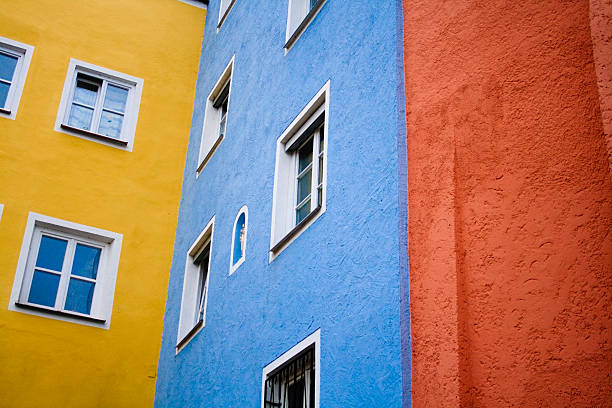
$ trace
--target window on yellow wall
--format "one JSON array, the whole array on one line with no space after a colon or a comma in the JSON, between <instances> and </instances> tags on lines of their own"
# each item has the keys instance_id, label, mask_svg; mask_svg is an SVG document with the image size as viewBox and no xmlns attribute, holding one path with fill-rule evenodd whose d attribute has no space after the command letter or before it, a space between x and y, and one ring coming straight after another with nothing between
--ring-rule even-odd
<instances>
[{"instance_id":1,"label":"window on yellow wall","mask_svg":"<svg viewBox=\"0 0 612 408\"><path fill-rule=\"evenodd\" d=\"M2 37L0 37L0 117L15 119L19 103L25 82L34 47L24 44Z\"/></svg>"},{"instance_id":2,"label":"window on yellow wall","mask_svg":"<svg viewBox=\"0 0 612 408\"><path fill-rule=\"evenodd\" d=\"M120 234L102 230L37 214L31 213L28 222L13 290L12 301L13 310L28 311L41 315L58 316L66 320L89 323L103 327L108 327L110 317L120 249L122 239Z\"/></svg>"},{"instance_id":3,"label":"window on yellow wall","mask_svg":"<svg viewBox=\"0 0 612 408\"><path fill-rule=\"evenodd\" d=\"M70 64L56 122L56 130L71 134L125 149L131 150L133 142L141 97L143 80L121 73L72 59Z\"/></svg>"}]
</instances>

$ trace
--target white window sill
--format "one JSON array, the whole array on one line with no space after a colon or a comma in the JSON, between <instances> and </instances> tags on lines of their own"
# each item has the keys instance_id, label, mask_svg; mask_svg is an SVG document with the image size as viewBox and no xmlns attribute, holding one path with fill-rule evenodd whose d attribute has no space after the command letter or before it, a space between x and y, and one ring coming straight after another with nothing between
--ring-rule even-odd
<instances>
[{"instance_id":1,"label":"white window sill","mask_svg":"<svg viewBox=\"0 0 612 408\"><path fill-rule=\"evenodd\" d=\"M270 249L271 255L271 261L283 250L309 226L315 220L322 214L321 208L323 207L319 206L314 209L299 223L286 234Z\"/></svg>"},{"instance_id":2,"label":"white window sill","mask_svg":"<svg viewBox=\"0 0 612 408\"><path fill-rule=\"evenodd\" d=\"M200 320L176 345L176 354L177 354L195 337L204 326L204 321Z\"/></svg>"},{"instance_id":3,"label":"white window sill","mask_svg":"<svg viewBox=\"0 0 612 408\"><path fill-rule=\"evenodd\" d=\"M196 172L198 176L209 161L224 138L224 136L221 136L217 138L217 139L210 150L202 160L198 166Z\"/></svg>"},{"instance_id":4,"label":"white window sill","mask_svg":"<svg viewBox=\"0 0 612 408\"><path fill-rule=\"evenodd\" d=\"M73 127L65 124L61 124L60 127L64 130L72 134L73 133L89 137L89 138L98 139L112 144L116 144L125 148L128 144L128 142L124 140L118 139L100 134L82 129Z\"/></svg>"},{"instance_id":5,"label":"white window sill","mask_svg":"<svg viewBox=\"0 0 612 408\"><path fill-rule=\"evenodd\" d=\"M326 1L327 0L319 0L317 4L312 8L299 25L289 37L284 45L285 55L293 45L314 19L318 13L322 8Z\"/></svg>"},{"instance_id":6,"label":"white window sill","mask_svg":"<svg viewBox=\"0 0 612 408\"><path fill-rule=\"evenodd\" d=\"M28 303L15 302L15 305L17 308L33 310L41 312L55 315L72 317L92 322L101 324L105 324L106 320L75 312L54 309L45 306Z\"/></svg>"}]
</instances>

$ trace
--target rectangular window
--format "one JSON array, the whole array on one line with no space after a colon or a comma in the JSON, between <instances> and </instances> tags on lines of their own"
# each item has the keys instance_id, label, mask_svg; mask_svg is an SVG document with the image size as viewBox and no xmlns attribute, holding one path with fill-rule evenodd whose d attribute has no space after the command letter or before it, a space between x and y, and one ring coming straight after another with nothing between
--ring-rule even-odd
<instances>
[{"instance_id":1,"label":"rectangular window","mask_svg":"<svg viewBox=\"0 0 612 408\"><path fill-rule=\"evenodd\" d=\"M143 80L71 59L55 129L65 132L131 150L139 107Z\"/></svg>"},{"instance_id":2,"label":"rectangular window","mask_svg":"<svg viewBox=\"0 0 612 408\"><path fill-rule=\"evenodd\" d=\"M213 234L214 217L204 229L188 251L184 276L183 287L177 343L177 353L204 327L206 319L206 309L208 297L210 262Z\"/></svg>"},{"instance_id":3,"label":"rectangular window","mask_svg":"<svg viewBox=\"0 0 612 408\"><path fill-rule=\"evenodd\" d=\"M285 49L288 50L305 30L320 10L326 1L327 0L289 0L287 25L286 34L286 40Z\"/></svg>"},{"instance_id":4,"label":"rectangular window","mask_svg":"<svg viewBox=\"0 0 612 408\"><path fill-rule=\"evenodd\" d=\"M47 217L32 213L29 220L14 289L15 295L14 307L90 322L106 327L110 314L116 276L121 235Z\"/></svg>"},{"instance_id":5,"label":"rectangular window","mask_svg":"<svg viewBox=\"0 0 612 408\"><path fill-rule=\"evenodd\" d=\"M326 132L328 120L329 102L329 81L308 104L277 141L277 153L276 162L270 261L276 256L321 214L325 211L326 159L326 147L327 143Z\"/></svg>"},{"instance_id":6,"label":"rectangular window","mask_svg":"<svg viewBox=\"0 0 612 408\"><path fill-rule=\"evenodd\" d=\"M0 116L15 119L17 110L32 56L34 47L14 41L6 38L0 37Z\"/></svg>"},{"instance_id":7,"label":"rectangular window","mask_svg":"<svg viewBox=\"0 0 612 408\"><path fill-rule=\"evenodd\" d=\"M319 398L318 394L320 377L319 368L320 342L320 329L312 334L263 369L262 402L262 408L319 408Z\"/></svg>"},{"instance_id":8,"label":"rectangular window","mask_svg":"<svg viewBox=\"0 0 612 408\"><path fill-rule=\"evenodd\" d=\"M196 173L199 175L204 167L210 160L219 145L227 134L228 116L229 106L231 91L233 68L234 58L232 58L209 95L207 99L199 155L198 165Z\"/></svg>"}]
</instances>

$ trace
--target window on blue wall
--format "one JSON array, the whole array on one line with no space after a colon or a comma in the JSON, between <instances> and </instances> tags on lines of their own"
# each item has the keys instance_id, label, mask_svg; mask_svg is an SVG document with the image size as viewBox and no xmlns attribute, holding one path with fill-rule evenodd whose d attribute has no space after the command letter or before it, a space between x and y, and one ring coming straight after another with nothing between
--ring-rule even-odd
<instances>
[{"instance_id":1,"label":"window on blue wall","mask_svg":"<svg viewBox=\"0 0 612 408\"><path fill-rule=\"evenodd\" d=\"M329 81L307 105L280 137L277 141L277 151L275 175L271 246L271 260L296 238L325 211L326 183L327 121L329 106Z\"/></svg>"},{"instance_id":2,"label":"window on blue wall","mask_svg":"<svg viewBox=\"0 0 612 408\"><path fill-rule=\"evenodd\" d=\"M231 274L245 261L246 245L247 233L248 211L247 206L242 207L237 216L234 224L233 233L231 253L230 274Z\"/></svg>"},{"instance_id":3,"label":"window on blue wall","mask_svg":"<svg viewBox=\"0 0 612 408\"><path fill-rule=\"evenodd\" d=\"M289 0L286 39L285 49L289 49L310 23L327 0Z\"/></svg>"},{"instance_id":4,"label":"window on blue wall","mask_svg":"<svg viewBox=\"0 0 612 408\"><path fill-rule=\"evenodd\" d=\"M210 275L211 254L214 220L214 216L192 245L188 252L185 272L183 282L183 288L177 344L177 353L181 349L204 327L206 320L206 310L208 298L209 279Z\"/></svg>"},{"instance_id":5,"label":"window on blue wall","mask_svg":"<svg viewBox=\"0 0 612 408\"><path fill-rule=\"evenodd\" d=\"M210 93L207 99L206 104L197 171L197 176L201 173L203 169L212 157L216 150L227 134L228 114L231 93L233 66L234 58L232 58Z\"/></svg>"}]
</instances>

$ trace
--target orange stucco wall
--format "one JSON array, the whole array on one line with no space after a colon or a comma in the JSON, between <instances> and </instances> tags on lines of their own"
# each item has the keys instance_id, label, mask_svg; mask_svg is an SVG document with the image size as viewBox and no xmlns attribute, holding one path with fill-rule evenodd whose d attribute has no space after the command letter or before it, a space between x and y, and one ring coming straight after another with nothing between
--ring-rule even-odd
<instances>
[{"instance_id":1,"label":"orange stucco wall","mask_svg":"<svg viewBox=\"0 0 612 408\"><path fill-rule=\"evenodd\" d=\"M545 0L505 1L436 0L404 3L404 27L408 162L410 286L414 407L607 407L612 402L612 350L610 346L612 289L612 175L609 165L599 95L602 77L596 74L588 0L572 1Z\"/></svg>"}]
</instances>

